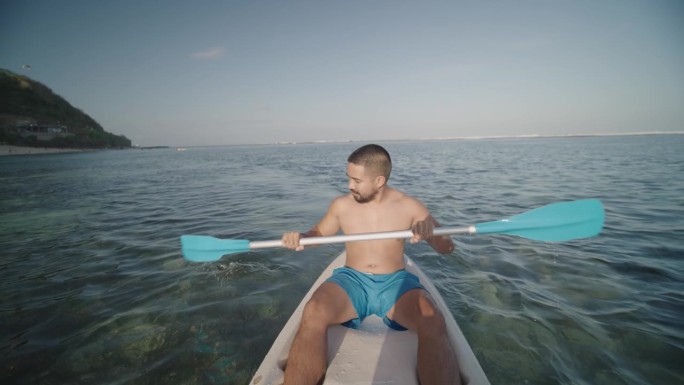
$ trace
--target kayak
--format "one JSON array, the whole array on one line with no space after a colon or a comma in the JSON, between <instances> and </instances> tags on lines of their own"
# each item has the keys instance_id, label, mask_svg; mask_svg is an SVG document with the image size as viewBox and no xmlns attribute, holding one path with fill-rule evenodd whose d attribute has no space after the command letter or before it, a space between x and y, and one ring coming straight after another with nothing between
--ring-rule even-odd
<instances>
[{"instance_id":1,"label":"kayak","mask_svg":"<svg viewBox=\"0 0 684 385\"><path fill-rule=\"evenodd\" d=\"M323 384L331 385L356 384L395 384L418 385L416 370L417 360L417 335L412 331L396 331L387 327L381 318L371 315L362 322L359 329L352 329L339 325L328 328L328 366ZM323 272L298 306L276 339L251 381L250 385L279 385L283 383L284 371L291 344L299 325L304 306L317 288L332 275L333 270L344 265L346 253L342 252ZM418 276L421 283L431 295L436 305L444 315L449 339L456 353L464 385L488 385L489 381L443 299L436 288L427 277L410 258L406 257L406 270Z\"/></svg>"}]
</instances>

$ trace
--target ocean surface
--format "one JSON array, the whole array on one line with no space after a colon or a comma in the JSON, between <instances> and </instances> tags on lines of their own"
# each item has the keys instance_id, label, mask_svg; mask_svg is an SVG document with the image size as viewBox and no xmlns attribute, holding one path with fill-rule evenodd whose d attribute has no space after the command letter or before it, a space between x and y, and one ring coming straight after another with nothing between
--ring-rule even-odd
<instances>
[{"instance_id":1,"label":"ocean surface","mask_svg":"<svg viewBox=\"0 0 684 385\"><path fill-rule=\"evenodd\" d=\"M0 157L0 384L247 384L288 317L325 266L344 249L339 245L328 245L299 252L271 249L226 256L217 263L195 264L182 260L179 235L202 234L231 239L270 240L289 230L306 230L318 221L334 197L347 191L346 156L362 143L250 146L118 151ZM548 243L501 235L455 236L457 250L449 256L437 256L426 244L408 245L406 250L438 286L492 384L683 384L684 376L684 135L632 136L399 142L382 142L393 156L394 170L389 184L421 199L443 225L456 226L497 220L554 202L590 198L602 199L606 209L605 230L597 237L560 243Z\"/></svg>"}]
</instances>

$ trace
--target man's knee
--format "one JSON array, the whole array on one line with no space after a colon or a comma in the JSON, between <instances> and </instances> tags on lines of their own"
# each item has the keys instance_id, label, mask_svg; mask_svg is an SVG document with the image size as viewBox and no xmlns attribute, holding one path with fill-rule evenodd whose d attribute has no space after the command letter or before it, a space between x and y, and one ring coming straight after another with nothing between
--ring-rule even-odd
<instances>
[{"instance_id":1,"label":"man's knee","mask_svg":"<svg viewBox=\"0 0 684 385\"><path fill-rule=\"evenodd\" d=\"M327 320L329 317L329 311L326 305L322 300L315 298L311 298L307 303L304 308L302 318L302 323L313 324L326 324Z\"/></svg>"},{"instance_id":2,"label":"man's knee","mask_svg":"<svg viewBox=\"0 0 684 385\"><path fill-rule=\"evenodd\" d=\"M333 324L339 323L340 313L344 313L344 305L340 303L339 299L334 292L330 292L329 287L325 290L315 293L307 303L304 308L301 322L305 325L326 327Z\"/></svg>"},{"instance_id":3,"label":"man's knee","mask_svg":"<svg viewBox=\"0 0 684 385\"><path fill-rule=\"evenodd\" d=\"M418 326L421 332L437 335L443 335L446 331L446 326L443 314L427 294L423 293L419 298L418 303Z\"/></svg>"}]
</instances>

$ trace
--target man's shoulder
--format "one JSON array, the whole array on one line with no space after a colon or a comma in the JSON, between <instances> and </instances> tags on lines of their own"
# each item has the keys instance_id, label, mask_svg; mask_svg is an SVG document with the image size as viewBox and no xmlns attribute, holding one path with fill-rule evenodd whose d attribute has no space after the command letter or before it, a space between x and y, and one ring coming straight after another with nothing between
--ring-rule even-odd
<instances>
[{"instance_id":1,"label":"man's shoulder","mask_svg":"<svg viewBox=\"0 0 684 385\"><path fill-rule=\"evenodd\" d=\"M331 208L335 208L347 206L353 202L353 197L352 199L351 194L346 194L337 197L333 199L330 206Z\"/></svg>"},{"instance_id":2,"label":"man's shoulder","mask_svg":"<svg viewBox=\"0 0 684 385\"><path fill-rule=\"evenodd\" d=\"M392 188L390 191L390 196L392 201L394 201L398 202L402 204L413 204L417 203L420 204L420 201L416 198L402 191Z\"/></svg>"},{"instance_id":3,"label":"man's shoulder","mask_svg":"<svg viewBox=\"0 0 684 385\"><path fill-rule=\"evenodd\" d=\"M391 200L394 206L401 207L401 211L410 215L418 217L424 216L427 211L426 207L419 199L408 194L398 190L393 190L396 192Z\"/></svg>"}]
</instances>

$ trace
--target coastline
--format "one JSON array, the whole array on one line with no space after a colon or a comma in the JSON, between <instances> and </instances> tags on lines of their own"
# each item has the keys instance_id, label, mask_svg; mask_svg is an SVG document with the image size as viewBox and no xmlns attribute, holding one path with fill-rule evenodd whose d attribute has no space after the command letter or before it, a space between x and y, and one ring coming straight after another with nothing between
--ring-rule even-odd
<instances>
[{"instance_id":1,"label":"coastline","mask_svg":"<svg viewBox=\"0 0 684 385\"><path fill-rule=\"evenodd\" d=\"M81 149L63 148L30 147L17 146L9 145L0 145L0 156L13 155L36 155L45 154L62 153L81 152L86 151Z\"/></svg>"}]
</instances>

